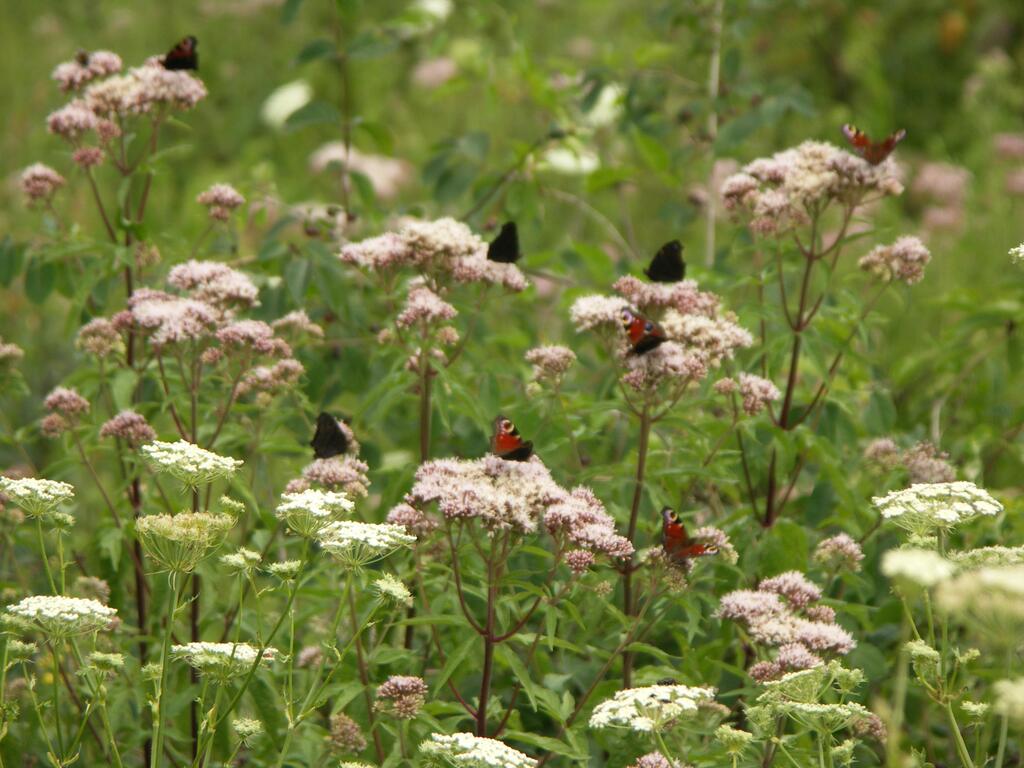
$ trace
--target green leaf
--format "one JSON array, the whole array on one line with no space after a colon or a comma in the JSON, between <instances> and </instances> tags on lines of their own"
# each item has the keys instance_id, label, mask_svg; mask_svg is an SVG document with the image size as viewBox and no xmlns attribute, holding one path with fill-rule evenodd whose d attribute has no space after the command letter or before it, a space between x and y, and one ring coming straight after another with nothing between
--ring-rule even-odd
<instances>
[{"instance_id":1,"label":"green leaf","mask_svg":"<svg viewBox=\"0 0 1024 768\"><path fill-rule=\"evenodd\" d=\"M341 113L334 105L324 101L316 100L293 112L287 119L284 125L287 130L296 131L310 126L327 124L336 125L341 122Z\"/></svg>"},{"instance_id":2,"label":"green leaf","mask_svg":"<svg viewBox=\"0 0 1024 768\"><path fill-rule=\"evenodd\" d=\"M0 285L7 286L20 274L24 264L25 246L12 240L9 236L5 236L0 242Z\"/></svg>"},{"instance_id":3,"label":"green leaf","mask_svg":"<svg viewBox=\"0 0 1024 768\"><path fill-rule=\"evenodd\" d=\"M538 708L537 695L538 686L532 679L526 666L514 651L506 645L498 645L496 654L499 660L511 669L517 681L521 684L529 699L531 707L535 712Z\"/></svg>"},{"instance_id":4,"label":"green leaf","mask_svg":"<svg viewBox=\"0 0 1024 768\"><path fill-rule=\"evenodd\" d=\"M53 290L57 277L55 265L37 258L29 264L25 277L25 291L28 297L33 303L40 304L46 299Z\"/></svg>"},{"instance_id":5,"label":"green leaf","mask_svg":"<svg viewBox=\"0 0 1024 768\"><path fill-rule=\"evenodd\" d=\"M456 669L458 668L467 657L471 651L479 642L479 637L474 633L470 633L463 642L449 655L443 668L434 682L434 696L438 695Z\"/></svg>"},{"instance_id":6,"label":"green leaf","mask_svg":"<svg viewBox=\"0 0 1024 768\"><path fill-rule=\"evenodd\" d=\"M335 43L329 39L321 38L312 41L305 46L296 57L295 64L299 65L319 59L332 57L336 52Z\"/></svg>"}]
</instances>

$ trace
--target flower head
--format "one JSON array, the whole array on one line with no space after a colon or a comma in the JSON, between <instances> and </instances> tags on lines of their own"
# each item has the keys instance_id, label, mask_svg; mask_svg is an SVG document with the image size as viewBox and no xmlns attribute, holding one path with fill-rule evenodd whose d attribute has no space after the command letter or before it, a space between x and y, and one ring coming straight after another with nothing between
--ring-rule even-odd
<instances>
[{"instance_id":1,"label":"flower head","mask_svg":"<svg viewBox=\"0 0 1024 768\"><path fill-rule=\"evenodd\" d=\"M535 768L535 760L497 740L473 735L468 733L444 734L433 733L420 747L420 752L441 758L456 768Z\"/></svg>"},{"instance_id":2,"label":"flower head","mask_svg":"<svg viewBox=\"0 0 1024 768\"><path fill-rule=\"evenodd\" d=\"M366 747L367 742L359 726L353 719L339 711L330 717L330 728L328 736L328 742L333 751L343 753L358 753L363 751Z\"/></svg>"},{"instance_id":3,"label":"flower head","mask_svg":"<svg viewBox=\"0 0 1024 768\"><path fill-rule=\"evenodd\" d=\"M590 489L580 485L561 501L549 507L543 517L545 527L552 535L563 534L569 542L577 548L616 559L629 558L635 549L627 538L616 533L614 519L605 512L603 505Z\"/></svg>"},{"instance_id":4,"label":"flower head","mask_svg":"<svg viewBox=\"0 0 1024 768\"><path fill-rule=\"evenodd\" d=\"M6 610L12 615L27 622L48 636L59 638L94 632L107 627L117 614L116 610L95 600L83 598L45 595L28 597L13 605L9 605Z\"/></svg>"},{"instance_id":5,"label":"flower head","mask_svg":"<svg viewBox=\"0 0 1024 768\"><path fill-rule=\"evenodd\" d=\"M741 372L739 376L739 391L742 397L744 411L749 415L756 415L766 408L770 402L774 402L781 397L781 393L771 381L758 376Z\"/></svg>"},{"instance_id":6,"label":"flower head","mask_svg":"<svg viewBox=\"0 0 1024 768\"><path fill-rule=\"evenodd\" d=\"M961 523L979 516L994 516L1004 509L1001 504L985 491L972 483L963 481L944 483L914 484L906 489L892 492L882 497L874 497L873 502L883 518L893 520L897 525L914 534L921 535L930 535L939 530L949 530Z\"/></svg>"},{"instance_id":7,"label":"flower head","mask_svg":"<svg viewBox=\"0 0 1024 768\"><path fill-rule=\"evenodd\" d=\"M899 280L909 285L915 284L923 278L925 268L931 259L930 251L919 238L911 236L902 236L890 245L881 245L874 248L857 263L859 267L886 281Z\"/></svg>"},{"instance_id":8,"label":"flower head","mask_svg":"<svg viewBox=\"0 0 1024 768\"><path fill-rule=\"evenodd\" d=\"M84 325L79 331L76 340L76 347L100 358L104 358L120 351L124 348L123 340L120 332L111 321L105 318L95 318Z\"/></svg>"},{"instance_id":9,"label":"flower head","mask_svg":"<svg viewBox=\"0 0 1024 768\"><path fill-rule=\"evenodd\" d=\"M533 379L539 382L543 381L548 382L557 387L568 370L576 360L576 354L568 347L556 345L549 345L529 349L525 355L525 360L533 365Z\"/></svg>"},{"instance_id":10,"label":"flower head","mask_svg":"<svg viewBox=\"0 0 1024 768\"><path fill-rule=\"evenodd\" d=\"M225 221L229 219L231 213L245 203L245 199L233 186L218 182L197 196L196 200L199 204L208 208L210 218L219 221Z\"/></svg>"},{"instance_id":11,"label":"flower head","mask_svg":"<svg viewBox=\"0 0 1024 768\"><path fill-rule=\"evenodd\" d=\"M374 580L372 588L382 602L387 604L411 606L413 602L412 595L404 583L390 573L383 573Z\"/></svg>"},{"instance_id":12,"label":"flower head","mask_svg":"<svg viewBox=\"0 0 1024 768\"><path fill-rule=\"evenodd\" d=\"M35 163L24 170L20 177L20 184L22 191L30 203L50 201L57 191L66 184L65 178L51 167L41 163Z\"/></svg>"},{"instance_id":13,"label":"flower head","mask_svg":"<svg viewBox=\"0 0 1024 768\"><path fill-rule=\"evenodd\" d=\"M910 548L888 550L883 556L881 566L882 573L893 579L923 587L930 588L952 576L956 569L954 564L933 550Z\"/></svg>"},{"instance_id":14,"label":"flower head","mask_svg":"<svg viewBox=\"0 0 1024 768\"><path fill-rule=\"evenodd\" d=\"M68 483L37 478L11 478L0 476L0 491L7 499L20 507L31 517L42 517L55 511L58 507L74 498L74 487Z\"/></svg>"},{"instance_id":15,"label":"flower head","mask_svg":"<svg viewBox=\"0 0 1024 768\"><path fill-rule=\"evenodd\" d=\"M188 486L193 487L231 476L244 461L222 456L183 440L172 443L154 441L141 447L141 452L154 470L170 474Z\"/></svg>"},{"instance_id":16,"label":"flower head","mask_svg":"<svg viewBox=\"0 0 1024 768\"><path fill-rule=\"evenodd\" d=\"M823 540L815 548L813 556L815 561L830 571L839 568L856 572L860 570L864 555L860 544L847 534L841 533Z\"/></svg>"},{"instance_id":17,"label":"flower head","mask_svg":"<svg viewBox=\"0 0 1024 768\"><path fill-rule=\"evenodd\" d=\"M235 522L234 518L225 514L199 513L145 515L136 519L136 530L148 555L169 571L183 573L191 572L210 551L220 545Z\"/></svg>"},{"instance_id":18,"label":"flower head","mask_svg":"<svg viewBox=\"0 0 1024 768\"><path fill-rule=\"evenodd\" d=\"M386 524L374 524L344 520L328 522L318 533L318 541L323 549L348 567L357 568L387 556L397 549L409 546L415 542L415 537L407 534L401 526Z\"/></svg>"},{"instance_id":19,"label":"flower head","mask_svg":"<svg viewBox=\"0 0 1024 768\"><path fill-rule=\"evenodd\" d=\"M51 74L51 78L57 82L63 92L77 91L93 80L115 74L122 70L122 59L116 54L105 49L91 52L82 51L72 60L58 64Z\"/></svg>"},{"instance_id":20,"label":"flower head","mask_svg":"<svg viewBox=\"0 0 1024 768\"><path fill-rule=\"evenodd\" d=\"M376 695L375 709L391 714L400 719L412 719L418 714L425 701L428 688L423 678L413 676L395 675L390 677L378 687Z\"/></svg>"},{"instance_id":21,"label":"flower head","mask_svg":"<svg viewBox=\"0 0 1024 768\"><path fill-rule=\"evenodd\" d=\"M239 739L243 745L251 745L254 740L264 731L261 721L250 718L236 718L232 720L232 726Z\"/></svg>"},{"instance_id":22,"label":"flower head","mask_svg":"<svg viewBox=\"0 0 1024 768\"><path fill-rule=\"evenodd\" d=\"M621 690L610 699L598 704L590 717L589 724L591 728L619 727L640 732L659 730L669 727L680 718L696 714L700 704L714 700L714 689L677 685L658 685Z\"/></svg>"},{"instance_id":23,"label":"flower head","mask_svg":"<svg viewBox=\"0 0 1024 768\"><path fill-rule=\"evenodd\" d=\"M173 267L167 277L168 284L182 291L188 292L190 298L223 309L236 306L251 307L257 303L258 289L247 275L220 262L190 260Z\"/></svg>"},{"instance_id":24,"label":"flower head","mask_svg":"<svg viewBox=\"0 0 1024 768\"><path fill-rule=\"evenodd\" d=\"M277 652L273 647L260 648L246 643L192 642L182 645L172 645L171 650L172 658L183 660L202 674L218 681L223 682L245 675L255 663L266 664L275 659Z\"/></svg>"},{"instance_id":25,"label":"flower head","mask_svg":"<svg viewBox=\"0 0 1024 768\"><path fill-rule=\"evenodd\" d=\"M156 437L156 432L142 415L130 410L121 412L103 424L100 429L100 436L122 439L134 446L153 441Z\"/></svg>"},{"instance_id":26,"label":"flower head","mask_svg":"<svg viewBox=\"0 0 1024 768\"><path fill-rule=\"evenodd\" d=\"M343 518L346 514L354 509L354 504L346 494L332 491L323 491L311 489L300 492L282 494L282 500L274 514L300 536L313 537L319 534L327 524Z\"/></svg>"}]
</instances>

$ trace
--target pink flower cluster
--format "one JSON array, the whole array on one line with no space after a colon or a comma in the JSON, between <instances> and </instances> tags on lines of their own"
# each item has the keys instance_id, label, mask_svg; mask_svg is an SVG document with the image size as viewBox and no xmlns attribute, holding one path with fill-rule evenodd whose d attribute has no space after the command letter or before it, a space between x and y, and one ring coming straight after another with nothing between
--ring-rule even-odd
<instances>
[{"instance_id":1,"label":"pink flower cluster","mask_svg":"<svg viewBox=\"0 0 1024 768\"><path fill-rule=\"evenodd\" d=\"M88 413L90 406L89 401L72 388L57 387L44 399L44 406L50 413L41 420L40 425L41 431L46 437L55 438L72 428L84 414Z\"/></svg>"},{"instance_id":2,"label":"pink flower cluster","mask_svg":"<svg viewBox=\"0 0 1024 768\"><path fill-rule=\"evenodd\" d=\"M106 77L120 72L122 68L122 59L116 54L110 51L101 50L92 52L80 52L75 59L57 65L51 74L51 78L57 82L63 92L77 91L93 80Z\"/></svg>"},{"instance_id":3,"label":"pink flower cluster","mask_svg":"<svg viewBox=\"0 0 1024 768\"><path fill-rule=\"evenodd\" d=\"M782 234L809 221L809 211L835 201L850 206L855 205L871 192L881 196L901 194L902 190L895 164L890 158L876 166L828 143L808 141L769 157L757 159L726 180L722 187L722 197L727 210L747 213L750 218L750 227L756 234L767 235Z\"/></svg>"},{"instance_id":4,"label":"pink flower cluster","mask_svg":"<svg viewBox=\"0 0 1024 768\"><path fill-rule=\"evenodd\" d=\"M367 474L369 465L352 455L347 455L321 459L317 459L303 469L301 477L290 482L286 488L286 492L291 493L300 492L314 486L331 491L343 491L349 496L367 497L370 483Z\"/></svg>"},{"instance_id":5,"label":"pink flower cluster","mask_svg":"<svg viewBox=\"0 0 1024 768\"><path fill-rule=\"evenodd\" d=\"M79 331L76 340L76 347L103 359L123 348L123 340L120 332L109 319L100 317L87 322Z\"/></svg>"},{"instance_id":6,"label":"pink flower cluster","mask_svg":"<svg viewBox=\"0 0 1024 768\"><path fill-rule=\"evenodd\" d=\"M604 511L604 506L589 488L579 486L561 501L549 507L543 517L544 526L552 536L562 536L580 550L604 555L614 559L626 559L634 553L634 547L627 538L616 533L614 519Z\"/></svg>"},{"instance_id":7,"label":"pink flower cluster","mask_svg":"<svg viewBox=\"0 0 1024 768\"><path fill-rule=\"evenodd\" d=\"M225 309L236 306L249 307L256 305L259 291L248 276L220 262L190 260L173 267L167 277L168 284L180 290L188 293L190 298L209 304L220 309Z\"/></svg>"},{"instance_id":8,"label":"pink flower cluster","mask_svg":"<svg viewBox=\"0 0 1024 768\"><path fill-rule=\"evenodd\" d=\"M564 375L576 360L576 354L568 347L557 345L546 345L528 350L525 355L526 362L533 364L533 380L538 381L548 381L556 385L561 382Z\"/></svg>"},{"instance_id":9,"label":"pink flower cluster","mask_svg":"<svg viewBox=\"0 0 1024 768\"><path fill-rule=\"evenodd\" d=\"M283 340L275 336L273 328L263 321L247 319L230 322L216 331L216 338L224 350L229 354L234 351L249 352L253 354L281 358L290 358L292 354L290 346Z\"/></svg>"},{"instance_id":10,"label":"pink flower cluster","mask_svg":"<svg viewBox=\"0 0 1024 768\"><path fill-rule=\"evenodd\" d=\"M153 332L149 339L153 345L159 347L180 342L199 339L210 335L220 315L211 305L194 299L178 297L154 289L138 289L128 299L130 318L138 327Z\"/></svg>"},{"instance_id":11,"label":"pink flower cluster","mask_svg":"<svg viewBox=\"0 0 1024 768\"><path fill-rule=\"evenodd\" d=\"M271 323L272 328L276 331L289 331L296 334L303 334L317 338L322 338L324 334L323 328L311 320L306 312L300 309L292 311Z\"/></svg>"},{"instance_id":12,"label":"pink flower cluster","mask_svg":"<svg viewBox=\"0 0 1024 768\"><path fill-rule=\"evenodd\" d=\"M523 291L527 286L527 281L516 265L491 261L486 258L487 244L466 225L451 218L443 218L435 221L409 220L396 232L345 245L338 256L343 262L378 272L385 272L401 268L411 268L436 283L449 278L457 283L480 283L503 286L512 291Z\"/></svg>"},{"instance_id":13,"label":"pink flower cluster","mask_svg":"<svg viewBox=\"0 0 1024 768\"><path fill-rule=\"evenodd\" d=\"M403 675L393 675L377 688L375 708L393 715L401 719L415 718L424 704L429 688L421 677Z\"/></svg>"},{"instance_id":14,"label":"pink flower cluster","mask_svg":"<svg viewBox=\"0 0 1024 768\"><path fill-rule=\"evenodd\" d=\"M758 376L746 373L739 373L739 391L743 400L743 409L749 415L756 415L766 408L768 404L779 399L781 394L777 387L770 381Z\"/></svg>"},{"instance_id":15,"label":"pink flower cluster","mask_svg":"<svg viewBox=\"0 0 1024 768\"><path fill-rule=\"evenodd\" d=\"M19 180L22 191L30 203L39 202L48 202L66 182L65 178L54 169L42 163L36 163L24 169Z\"/></svg>"},{"instance_id":16,"label":"pink flower cluster","mask_svg":"<svg viewBox=\"0 0 1024 768\"><path fill-rule=\"evenodd\" d=\"M825 539L817 545L813 555L813 560L832 572L840 568L856 572L860 571L864 555L860 544L846 533L841 533Z\"/></svg>"},{"instance_id":17,"label":"pink flower cluster","mask_svg":"<svg viewBox=\"0 0 1024 768\"><path fill-rule=\"evenodd\" d=\"M948 483L956 480L956 469L949 462L949 454L938 450L931 442L919 442L910 449L904 452L902 456L902 463L908 472L911 483Z\"/></svg>"},{"instance_id":18,"label":"pink flower cluster","mask_svg":"<svg viewBox=\"0 0 1024 768\"><path fill-rule=\"evenodd\" d=\"M821 597L821 590L798 571L789 571L761 581L757 590L737 590L723 596L716 614L720 618L735 620L743 624L750 635L757 642L777 649L775 660L757 662L750 670L751 677L759 681L774 679L787 672L823 664L822 653L845 655L856 646L851 634L835 623L835 612L827 606L816 604Z\"/></svg>"},{"instance_id":19,"label":"pink flower cluster","mask_svg":"<svg viewBox=\"0 0 1024 768\"><path fill-rule=\"evenodd\" d=\"M301 362L293 358L286 358L276 362L271 366L255 366L245 373L240 382L238 388L239 396L254 392L258 393L258 399L265 399L289 390L295 386L305 370Z\"/></svg>"},{"instance_id":20,"label":"pink flower cluster","mask_svg":"<svg viewBox=\"0 0 1024 768\"><path fill-rule=\"evenodd\" d=\"M622 377L622 381L637 392L654 392L663 382L682 383L702 380L708 374L708 363L706 357L696 352L688 350L680 343L673 341L668 341L641 355L621 354L626 371Z\"/></svg>"},{"instance_id":21,"label":"pink flower cluster","mask_svg":"<svg viewBox=\"0 0 1024 768\"><path fill-rule=\"evenodd\" d=\"M877 246L859 260L858 265L861 269L869 272L886 281L899 280L909 285L915 284L923 278L926 265L931 261L931 255L928 249L919 238L912 236L902 236L890 245Z\"/></svg>"},{"instance_id":22,"label":"pink flower cluster","mask_svg":"<svg viewBox=\"0 0 1024 768\"><path fill-rule=\"evenodd\" d=\"M343 173L355 172L364 176L368 179L376 196L384 200L393 199L412 177L412 166L406 161L385 156L363 153L353 147L347 150L344 142L336 141L327 143L315 151L310 159L310 166L314 172L323 172L333 167L338 169Z\"/></svg>"},{"instance_id":23,"label":"pink flower cluster","mask_svg":"<svg viewBox=\"0 0 1024 768\"><path fill-rule=\"evenodd\" d=\"M109 437L122 439L134 446L150 442L156 439L156 432L142 415L130 410L124 410L103 424L100 430L100 437Z\"/></svg>"},{"instance_id":24,"label":"pink flower cluster","mask_svg":"<svg viewBox=\"0 0 1024 768\"><path fill-rule=\"evenodd\" d=\"M409 289L404 307L396 319L396 325L401 328L409 328L420 325L426 326L443 323L452 319L458 314L456 308L445 301L427 285L421 282L417 282Z\"/></svg>"},{"instance_id":25,"label":"pink flower cluster","mask_svg":"<svg viewBox=\"0 0 1024 768\"><path fill-rule=\"evenodd\" d=\"M231 212L245 204L245 199L235 188L228 184L218 183L199 194L196 199L199 204L208 208L210 218L219 221L227 221L230 217Z\"/></svg>"},{"instance_id":26,"label":"pink flower cluster","mask_svg":"<svg viewBox=\"0 0 1024 768\"><path fill-rule=\"evenodd\" d=\"M541 523L552 536L562 539L570 548L567 561L573 570L589 567L595 554L617 559L629 557L634 550L627 538L616 534L613 520L590 489L579 486L570 493L556 483L543 463L535 455L526 461L507 461L491 455L475 460L443 459L425 462L417 470L414 484L403 503L394 508L388 516L388 521L404 525L412 532L422 535L430 529L420 511L433 503L445 520L478 520L488 531L509 530L524 534L536 531Z\"/></svg>"}]
</instances>

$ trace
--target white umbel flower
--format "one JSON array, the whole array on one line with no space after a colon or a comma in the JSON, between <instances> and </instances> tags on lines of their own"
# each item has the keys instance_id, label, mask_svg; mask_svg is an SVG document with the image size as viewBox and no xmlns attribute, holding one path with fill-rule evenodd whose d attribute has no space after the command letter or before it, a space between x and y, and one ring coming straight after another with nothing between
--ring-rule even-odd
<instances>
[{"instance_id":1,"label":"white umbel flower","mask_svg":"<svg viewBox=\"0 0 1024 768\"><path fill-rule=\"evenodd\" d=\"M372 588L380 600L385 603L410 606L413 601L412 595L403 582L391 574L383 573L373 581Z\"/></svg>"},{"instance_id":2,"label":"white umbel flower","mask_svg":"<svg viewBox=\"0 0 1024 768\"><path fill-rule=\"evenodd\" d=\"M933 550L913 548L888 550L883 556L881 566L882 573L892 579L912 583L922 587L929 588L951 577L956 572L956 565Z\"/></svg>"},{"instance_id":3,"label":"white umbel flower","mask_svg":"<svg viewBox=\"0 0 1024 768\"><path fill-rule=\"evenodd\" d=\"M67 637L97 631L106 627L117 614L117 610L92 599L45 595L26 597L18 603L7 607L8 612L21 619L29 622L46 634L53 637Z\"/></svg>"},{"instance_id":4,"label":"white umbel flower","mask_svg":"<svg viewBox=\"0 0 1024 768\"><path fill-rule=\"evenodd\" d=\"M994 516L1003 510L1002 505L983 489L970 482L958 481L947 483L912 484L909 488L892 492L882 497L874 497L873 502L883 518L892 520L901 527L914 534L923 535L933 534L938 530L950 530L960 523L978 516Z\"/></svg>"},{"instance_id":5,"label":"white umbel flower","mask_svg":"<svg viewBox=\"0 0 1024 768\"><path fill-rule=\"evenodd\" d=\"M344 493L310 489L297 493L282 493L282 500L275 512L276 516L285 523L297 534L304 537L314 537L329 523L336 521L354 509L354 504Z\"/></svg>"},{"instance_id":6,"label":"white umbel flower","mask_svg":"<svg viewBox=\"0 0 1024 768\"><path fill-rule=\"evenodd\" d=\"M74 498L74 487L68 483L37 478L21 478L17 479L0 477L0 492L20 507L31 517L41 517L54 510L62 504Z\"/></svg>"},{"instance_id":7,"label":"white umbel flower","mask_svg":"<svg viewBox=\"0 0 1024 768\"><path fill-rule=\"evenodd\" d=\"M174 645L171 649L171 657L183 660L201 673L222 681L246 674L257 659L262 663L268 663L276 658L277 652L273 647L266 647L261 653L259 647L244 643L191 642L183 645Z\"/></svg>"},{"instance_id":8,"label":"white umbel flower","mask_svg":"<svg viewBox=\"0 0 1024 768\"><path fill-rule=\"evenodd\" d=\"M1024 723L1024 677L997 681L993 686L995 697L995 710L1000 714L1017 723Z\"/></svg>"},{"instance_id":9,"label":"white umbel flower","mask_svg":"<svg viewBox=\"0 0 1024 768\"><path fill-rule=\"evenodd\" d=\"M169 571L185 573L191 572L208 553L222 543L235 521L230 515L205 513L182 513L177 515L145 515L136 519L136 530L148 555Z\"/></svg>"},{"instance_id":10,"label":"white umbel flower","mask_svg":"<svg viewBox=\"0 0 1024 768\"><path fill-rule=\"evenodd\" d=\"M402 526L390 524L374 524L352 521L335 521L324 526L319 535L319 541L322 548L347 566L355 568L383 558L399 548L411 546L416 540L415 536L409 535Z\"/></svg>"},{"instance_id":11,"label":"white umbel flower","mask_svg":"<svg viewBox=\"0 0 1024 768\"><path fill-rule=\"evenodd\" d=\"M220 478L231 476L244 462L240 460L222 456L183 440L172 443L155 441L141 447L141 451L150 465L157 471L168 473L190 487L208 483Z\"/></svg>"},{"instance_id":12,"label":"white umbel flower","mask_svg":"<svg viewBox=\"0 0 1024 768\"><path fill-rule=\"evenodd\" d=\"M434 755L459 768L534 768L537 762L525 754L514 749L497 740L473 735L469 733L458 733L450 735L434 733L420 745L420 751L429 755Z\"/></svg>"},{"instance_id":13,"label":"white umbel flower","mask_svg":"<svg viewBox=\"0 0 1024 768\"><path fill-rule=\"evenodd\" d=\"M714 689L681 685L655 685L618 691L612 699L604 701L594 709L589 722L591 728L619 727L641 732L659 730L676 719L696 713L700 704L714 699Z\"/></svg>"}]
</instances>

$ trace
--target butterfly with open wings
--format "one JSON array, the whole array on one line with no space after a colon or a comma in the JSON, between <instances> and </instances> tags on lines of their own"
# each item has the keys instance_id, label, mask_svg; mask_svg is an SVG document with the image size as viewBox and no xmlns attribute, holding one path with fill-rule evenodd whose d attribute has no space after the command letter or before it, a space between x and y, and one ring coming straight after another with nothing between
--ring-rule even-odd
<instances>
[{"instance_id":1,"label":"butterfly with open wings","mask_svg":"<svg viewBox=\"0 0 1024 768\"><path fill-rule=\"evenodd\" d=\"M851 124L845 124L842 128L842 133L853 148L855 152L872 165L879 165L892 153L898 143L906 137L906 130L902 129L896 131L883 140L875 142L865 133Z\"/></svg>"},{"instance_id":2,"label":"butterfly with open wings","mask_svg":"<svg viewBox=\"0 0 1024 768\"><path fill-rule=\"evenodd\" d=\"M717 554L718 550L714 545L701 543L691 538L687 532L677 513L669 507L664 507L661 512L662 518L662 544L666 555L673 564L684 565L692 558L709 555Z\"/></svg>"},{"instance_id":3,"label":"butterfly with open wings","mask_svg":"<svg viewBox=\"0 0 1024 768\"><path fill-rule=\"evenodd\" d=\"M533 453L533 441L524 441L514 423L504 416L499 414L493 421L493 430L491 440L491 452L502 459L512 461L527 461Z\"/></svg>"},{"instance_id":4,"label":"butterfly with open wings","mask_svg":"<svg viewBox=\"0 0 1024 768\"><path fill-rule=\"evenodd\" d=\"M667 336L659 324L648 319L636 311L626 308L621 311L621 321L631 348L630 353L638 355L645 353L655 348L667 340Z\"/></svg>"},{"instance_id":5,"label":"butterfly with open wings","mask_svg":"<svg viewBox=\"0 0 1024 768\"><path fill-rule=\"evenodd\" d=\"M197 40L196 36L188 35L180 41L166 53L161 62L165 70L198 70Z\"/></svg>"}]
</instances>

